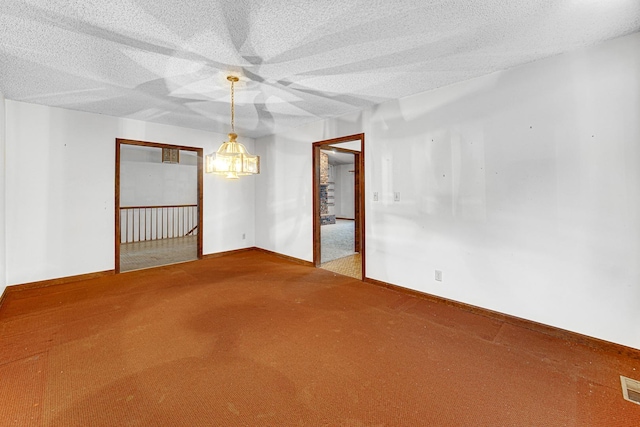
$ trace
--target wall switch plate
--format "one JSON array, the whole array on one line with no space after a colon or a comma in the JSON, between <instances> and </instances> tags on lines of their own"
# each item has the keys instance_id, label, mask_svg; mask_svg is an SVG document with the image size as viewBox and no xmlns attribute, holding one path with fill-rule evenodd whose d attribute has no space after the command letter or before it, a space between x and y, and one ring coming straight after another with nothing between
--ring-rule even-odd
<instances>
[{"instance_id":1,"label":"wall switch plate","mask_svg":"<svg viewBox=\"0 0 640 427\"><path fill-rule=\"evenodd\" d=\"M378 192L374 192L373 195L373 201L378 201Z\"/></svg>"},{"instance_id":2,"label":"wall switch plate","mask_svg":"<svg viewBox=\"0 0 640 427\"><path fill-rule=\"evenodd\" d=\"M435 280L438 281L442 282L442 271L439 270L435 270Z\"/></svg>"},{"instance_id":3,"label":"wall switch plate","mask_svg":"<svg viewBox=\"0 0 640 427\"><path fill-rule=\"evenodd\" d=\"M399 200L400 202L400 192L394 192L394 201L398 202Z\"/></svg>"}]
</instances>

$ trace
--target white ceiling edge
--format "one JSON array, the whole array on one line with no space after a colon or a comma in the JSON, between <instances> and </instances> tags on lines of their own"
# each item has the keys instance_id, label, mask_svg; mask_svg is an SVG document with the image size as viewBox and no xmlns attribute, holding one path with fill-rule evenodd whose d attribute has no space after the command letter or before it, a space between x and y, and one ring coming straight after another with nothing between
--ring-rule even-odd
<instances>
[{"instance_id":1,"label":"white ceiling edge","mask_svg":"<svg viewBox=\"0 0 640 427\"><path fill-rule=\"evenodd\" d=\"M396 104L405 100L410 100L413 98L418 98L423 99L425 94L431 93L435 93L443 89L454 89L457 87L464 88L474 81L484 79L497 78L503 73L527 67L566 55L578 54L602 46L609 44L618 42L625 38L634 37L640 38L640 31L632 33L587 46L581 47L574 50L565 52L535 60L515 66L495 71L435 88L405 96L401 98L388 100L365 108L329 117L306 123L294 128L290 128L280 133L269 134L254 139L258 143L264 139L271 138L279 136L285 138L290 136L296 139L294 136L302 128L309 126L319 125L328 120L334 120L343 121L346 123L356 123L360 121L363 114L369 113L378 108L382 108L386 105ZM354 133L358 133L364 131L359 126ZM343 135L332 135L327 138L333 138ZM354 141L345 144L360 143ZM338 146L338 144L329 144L333 146ZM318 142L316 141L304 141L307 142ZM347 149L355 150L352 147Z\"/></svg>"},{"instance_id":2,"label":"white ceiling edge","mask_svg":"<svg viewBox=\"0 0 640 427\"><path fill-rule=\"evenodd\" d=\"M391 0L379 3L360 0L307 2L300 8L289 2L194 0L187 5L144 0L86 4L80 0L11 0L0 10L0 89L8 99L225 134L230 124L228 73L242 76L237 92L236 122L238 134L253 138L279 133L311 122L338 116L409 96L617 38L640 30L640 6L637 0L582 1L550 0L523 2L500 0L435 2L420 0Z\"/></svg>"}]
</instances>

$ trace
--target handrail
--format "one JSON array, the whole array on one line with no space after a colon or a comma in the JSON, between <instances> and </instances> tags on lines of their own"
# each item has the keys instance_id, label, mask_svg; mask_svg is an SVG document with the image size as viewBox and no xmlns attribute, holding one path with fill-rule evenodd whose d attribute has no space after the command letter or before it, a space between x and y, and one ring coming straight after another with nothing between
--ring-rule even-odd
<instances>
[{"instance_id":1,"label":"handrail","mask_svg":"<svg viewBox=\"0 0 640 427\"><path fill-rule=\"evenodd\" d=\"M120 208L121 210L128 209L140 209L161 208L170 208L191 207L197 207L197 205L195 204L187 204L183 205L163 205L141 206L127 206L125 207L121 206Z\"/></svg>"},{"instance_id":2,"label":"handrail","mask_svg":"<svg viewBox=\"0 0 640 427\"><path fill-rule=\"evenodd\" d=\"M190 231L185 234L185 236L187 236L194 232L198 227L198 225L197 225L193 227Z\"/></svg>"},{"instance_id":3,"label":"handrail","mask_svg":"<svg viewBox=\"0 0 640 427\"><path fill-rule=\"evenodd\" d=\"M197 234L198 224L198 205L191 204L189 205L168 205L134 206L120 207L120 217L121 243L125 243L165 239L186 236L190 234Z\"/></svg>"}]
</instances>

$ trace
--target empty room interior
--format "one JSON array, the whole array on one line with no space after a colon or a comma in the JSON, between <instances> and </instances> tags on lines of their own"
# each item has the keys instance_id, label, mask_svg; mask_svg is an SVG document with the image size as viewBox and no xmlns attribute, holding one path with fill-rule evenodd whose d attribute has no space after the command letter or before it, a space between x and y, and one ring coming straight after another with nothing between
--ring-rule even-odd
<instances>
[{"instance_id":1,"label":"empty room interior","mask_svg":"<svg viewBox=\"0 0 640 427\"><path fill-rule=\"evenodd\" d=\"M0 426L15 426L608 426L640 426L640 4L637 0L432 2L428 1L222 1L165 2L146 0L111 2L9 0L0 9Z\"/></svg>"}]
</instances>

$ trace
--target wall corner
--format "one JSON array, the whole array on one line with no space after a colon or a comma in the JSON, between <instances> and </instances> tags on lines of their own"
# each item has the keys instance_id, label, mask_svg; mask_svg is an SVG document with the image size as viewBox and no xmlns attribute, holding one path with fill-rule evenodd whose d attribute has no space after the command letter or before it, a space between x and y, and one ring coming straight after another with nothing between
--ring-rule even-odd
<instances>
[{"instance_id":1,"label":"wall corner","mask_svg":"<svg viewBox=\"0 0 640 427\"><path fill-rule=\"evenodd\" d=\"M6 172L6 119L5 98L1 91L0 94L0 296L2 295L7 284L6 252Z\"/></svg>"}]
</instances>

